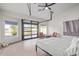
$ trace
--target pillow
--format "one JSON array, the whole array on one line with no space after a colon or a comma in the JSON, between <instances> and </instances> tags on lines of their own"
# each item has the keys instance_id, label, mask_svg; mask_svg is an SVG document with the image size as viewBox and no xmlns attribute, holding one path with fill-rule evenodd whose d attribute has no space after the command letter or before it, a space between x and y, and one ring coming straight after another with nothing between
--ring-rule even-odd
<instances>
[{"instance_id":1,"label":"pillow","mask_svg":"<svg viewBox=\"0 0 79 59\"><path fill-rule=\"evenodd\" d=\"M58 33L56 32L54 32L53 35L53 37L57 37Z\"/></svg>"}]
</instances>

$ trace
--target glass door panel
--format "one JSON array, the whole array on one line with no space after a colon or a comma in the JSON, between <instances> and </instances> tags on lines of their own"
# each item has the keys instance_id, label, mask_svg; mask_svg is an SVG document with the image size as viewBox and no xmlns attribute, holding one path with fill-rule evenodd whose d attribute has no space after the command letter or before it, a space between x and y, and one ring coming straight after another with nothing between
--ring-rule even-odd
<instances>
[{"instance_id":1,"label":"glass door panel","mask_svg":"<svg viewBox=\"0 0 79 59\"><path fill-rule=\"evenodd\" d=\"M28 39L29 38L30 40L31 36L24 36L24 39Z\"/></svg>"},{"instance_id":2,"label":"glass door panel","mask_svg":"<svg viewBox=\"0 0 79 59\"><path fill-rule=\"evenodd\" d=\"M32 35L32 39L33 38L37 37L37 35Z\"/></svg>"},{"instance_id":3,"label":"glass door panel","mask_svg":"<svg viewBox=\"0 0 79 59\"><path fill-rule=\"evenodd\" d=\"M24 39L26 39L31 38L31 34L32 32L31 28L31 24L25 24L24 22Z\"/></svg>"},{"instance_id":4,"label":"glass door panel","mask_svg":"<svg viewBox=\"0 0 79 59\"><path fill-rule=\"evenodd\" d=\"M37 25L32 24L32 38L37 37Z\"/></svg>"},{"instance_id":5,"label":"glass door panel","mask_svg":"<svg viewBox=\"0 0 79 59\"><path fill-rule=\"evenodd\" d=\"M26 39L36 38L38 35L37 36L38 28L37 30L38 22L30 21L28 21L28 22L24 20L23 22L22 20L23 30L23 40Z\"/></svg>"},{"instance_id":6,"label":"glass door panel","mask_svg":"<svg viewBox=\"0 0 79 59\"><path fill-rule=\"evenodd\" d=\"M24 27L28 28L26 27L31 27L31 24L24 24Z\"/></svg>"}]
</instances>

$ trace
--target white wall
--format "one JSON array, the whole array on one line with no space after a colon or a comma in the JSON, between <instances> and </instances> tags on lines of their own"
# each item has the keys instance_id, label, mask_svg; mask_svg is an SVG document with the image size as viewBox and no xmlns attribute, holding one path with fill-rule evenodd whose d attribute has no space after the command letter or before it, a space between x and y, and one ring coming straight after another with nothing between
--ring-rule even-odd
<instances>
[{"instance_id":1,"label":"white wall","mask_svg":"<svg viewBox=\"0 0 79 59\"><path fill-rule=\"evenodd\" d=\"M63 23L64 21L73 20L79 19L79 5L77 6L72 8L67 10L68 11L65 11L61 13L57 16L55 16L57 17L53 16L53 20L49 22L49 26L48 24L49 28L49 34L51 34L56 31L57 32L59 32L62 36L63 34Z\"/></svg>"}]
</instances>

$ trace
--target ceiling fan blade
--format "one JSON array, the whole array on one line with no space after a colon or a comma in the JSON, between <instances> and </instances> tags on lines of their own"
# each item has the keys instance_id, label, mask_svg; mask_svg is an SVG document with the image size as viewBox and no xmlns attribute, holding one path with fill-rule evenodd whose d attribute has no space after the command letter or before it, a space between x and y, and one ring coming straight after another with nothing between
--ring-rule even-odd
<instances>
[{"instance_id":1,"label":"ceiling fan blade","mask_svg":"<svg viewBox=\"0 0 79 59\"><path fill-rule=\"evenodd\" d=\"M52 3L47 6L51 6L57 3Z\"/></svg>"},{"instance_id":2,"label":"ceiling fan blade","mask_svg":"<svg viewBox=\"0 0 79 59\"><path fill-rule=\"evenodd\" d=\"M43 5L38 5L38 7L46 7Z\"/></svg>"},{"instance_id":3,"label":"ceiling fan blade","mask_svg":"<svg viewBox=\"0 0 79 59\"><path fill-rule=\"evenodd\" d=\"M49 10L53 10L52 9L48 7Z\"/></svg>"}]
</instances>

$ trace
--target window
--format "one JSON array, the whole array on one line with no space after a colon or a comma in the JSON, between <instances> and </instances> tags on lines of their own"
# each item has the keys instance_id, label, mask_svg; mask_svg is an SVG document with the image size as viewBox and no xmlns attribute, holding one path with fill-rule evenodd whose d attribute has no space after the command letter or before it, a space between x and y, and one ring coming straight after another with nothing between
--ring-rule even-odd
<instances>
[{"instance_id":1,"label":"window","mask_svg":"<svg viewBox=\"0 0 79 59\"><path fill-rule=\"evenodd\" d=\"M46 25L42 25L40 28L40 32L44 32L42 33L47 34L47 26Z\"/></svg>"},{"instance_id":2,"label":"window","mask_svg":"<svg viewBox=\"0 0 79 59\"><path fill-rule=\"evenodd\" d=\"M5 36L17 36L17 22L11 21L5 21Z\"/></svg>"}]
</instances>

